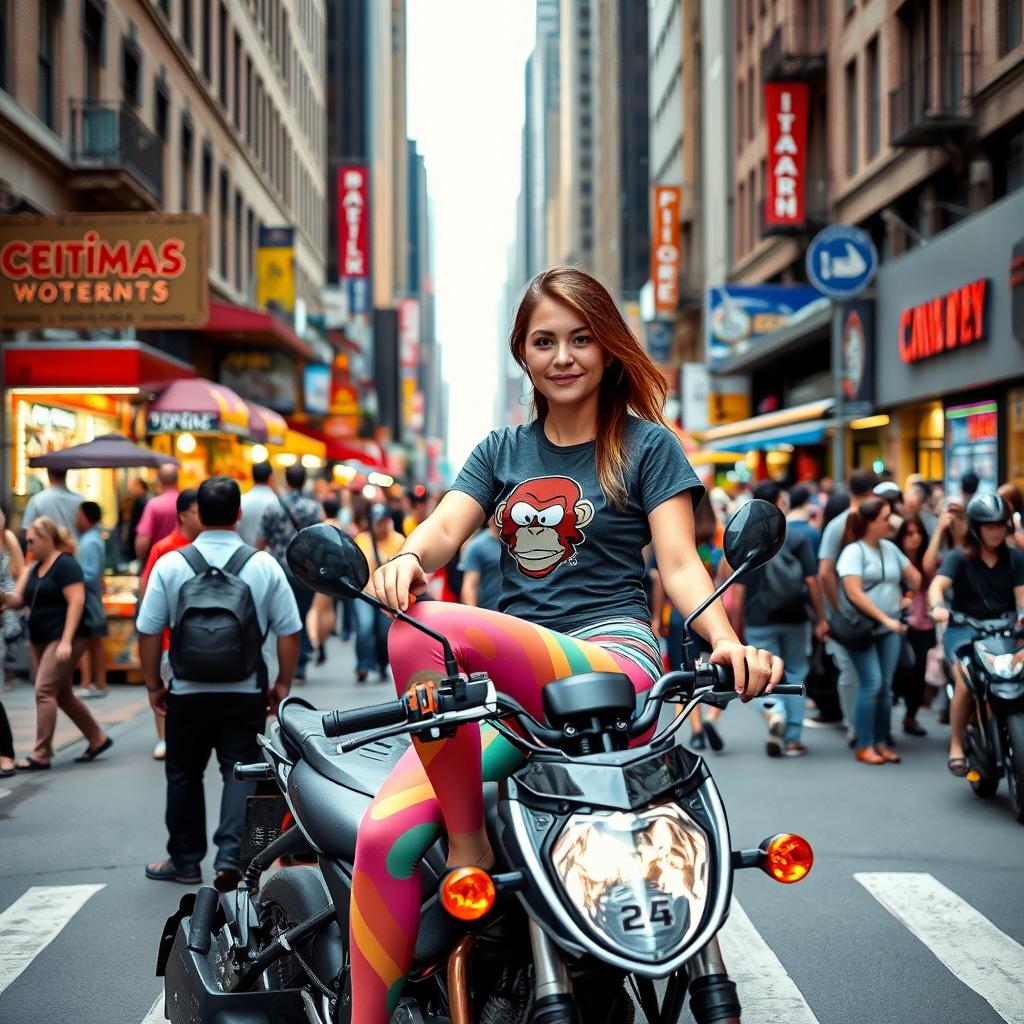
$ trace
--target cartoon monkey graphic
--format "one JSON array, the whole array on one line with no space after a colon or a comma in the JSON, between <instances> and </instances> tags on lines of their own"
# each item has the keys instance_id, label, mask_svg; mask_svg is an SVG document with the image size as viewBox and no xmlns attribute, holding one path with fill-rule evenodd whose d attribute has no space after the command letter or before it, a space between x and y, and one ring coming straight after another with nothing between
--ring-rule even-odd
<instances>
[{"instance_id":1,"label":"cartoon monkey graphic","mask_svg":"<svg viewBox=\"0 0 1024 1024\"><path fill-rule=\"evenodd\" d=\"M582 497L581 486L569 477L547 476L522 481L495 509L495 519L500 531L500 537L514 558L521 573L532 578L544 578L565 561L575 564L576 547L586 539L581 530L591 522L595 514L594 503Z\"/></svg>"}]
</instances>

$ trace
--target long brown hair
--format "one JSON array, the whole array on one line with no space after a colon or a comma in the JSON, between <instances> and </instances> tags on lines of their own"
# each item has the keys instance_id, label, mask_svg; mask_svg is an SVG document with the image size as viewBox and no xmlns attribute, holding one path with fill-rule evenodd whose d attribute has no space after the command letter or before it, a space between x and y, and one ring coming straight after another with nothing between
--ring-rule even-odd
<instances>
[{"instance_id":1,"label":"long brown hair","mask_svg":"<svg viewBox=\"0 0 1024 1024\"><path fill-rule=\"evenodd\" d=\"M861 502L857 509L849 511L842 538L842 547L861 539L865 536L868 526L878 519L884 508L891 508L891 503L889 499L881 497L873 497L865 501Z\"/></svg>"},{"instance_id":2,"label":"long brown hair","mask_svg":"<svg viewBox=\"0 0 1024 1024\"><path fill-rule=\"evenodd\" d=\"M665 379L630 330L606 288L592 276L577 268L559 266L547 270L536 276L527 288L516 313L510 337L510 350L518 365L528 373L525 355L526 338L532 314L542 299L546 297L569 307L582 317L597 343L613 361L605 370L600 384L595 448L597 477L609 503L618 508L624 507L626 499L624 473L627 462L624 434L629 412L651 422L669 426L662 412L668 391ZM549 411L546 397L534 390L533 410L536 417L542 421Z\"/></svg>"}]
</instances>

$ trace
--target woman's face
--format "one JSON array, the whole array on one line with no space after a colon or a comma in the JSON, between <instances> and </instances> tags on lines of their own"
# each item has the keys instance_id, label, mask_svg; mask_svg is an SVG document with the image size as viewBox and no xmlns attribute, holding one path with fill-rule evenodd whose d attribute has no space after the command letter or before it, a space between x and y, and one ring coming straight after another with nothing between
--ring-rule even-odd
<instances>
[{"instance_id":1,"label":"woman's face","mask_svg":"<svg viewBox=\"0 0 1024 1024\"><path fill-rule=\"evenodd\" d=\"M915 524L909 524L905 530L902 541L902 551L909 556L915 554L924 545L924 536L920 527Z\"/></svg>"},{"instance_id":2,"label":"woman's face","mask_svg":"<svg viewBox=\"0 0 1024 1024\"><path fill-rule=\"evenodd\" d=\"M592 336L582 317L569 307L545 296L538 304L530 318L524 349L524 358L535 389L546 398L551 405L568 406L578 405L597 391L605 369L611 360Z\"/></svg>"},{"instance_id":3,"label":"woman's face","mask_svg":"<svg viewBox=\"0 0 1024 1024\"><path fill-rule=\"evenodd\" d=\"M26 539L28 550L37 561L41 562L46 560L52 553L54 549L54 545L49 536L30 527L26 532Z\"/></svg>"},{"instance_id":4,"label":"woman's face","mask_svg":"<svg viewBox=\"0 0 1024 1024\"><path fill-rule=\"evenodd\" d=\"M1006 541L1008 532L1006 524L982 524L980 527L980 536L983 546L990 551L994 551Z\"/></svg>"},{"instance_id":5,"label":"woman's face","mask_svg":"<svg viewBox=\"0 0 1024 1024\"><path fill-rule=\"evenodd\" d=\"M891 512L891 506L887 503L880 508L878 516L868 524L866 534L871 540L876 541L890 536L891 530L889 519Z\"/></svg>"}]
</instances>

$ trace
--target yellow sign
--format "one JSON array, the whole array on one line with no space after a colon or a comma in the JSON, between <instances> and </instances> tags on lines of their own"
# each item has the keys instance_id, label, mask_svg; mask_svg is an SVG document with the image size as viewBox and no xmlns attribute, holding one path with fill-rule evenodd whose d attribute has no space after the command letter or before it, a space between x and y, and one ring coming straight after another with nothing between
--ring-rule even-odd
<instances>
[{"instance_id":1,"label":"yellow sign","mask_svg":"<svg viewBox=\"0 0 1024 1024\"><path fill-rule=\"evenodd\" d=\"M256 253L256 305L290 314L295 311L294 232L292 228L260 228L260 244Z\"/></svg>"},{"instance_id":2,"label":"yellow sign","mask_svg":"<svg viewBox=\"0 0 1024 1024\"><path fill-rule=\"evenodd\" d=\"M735 422L748 418L751 414L751 408L749 395L745 393L720 393L710 392L708 396L708 426L716 426Z\"/></svg>"}]
</instances>

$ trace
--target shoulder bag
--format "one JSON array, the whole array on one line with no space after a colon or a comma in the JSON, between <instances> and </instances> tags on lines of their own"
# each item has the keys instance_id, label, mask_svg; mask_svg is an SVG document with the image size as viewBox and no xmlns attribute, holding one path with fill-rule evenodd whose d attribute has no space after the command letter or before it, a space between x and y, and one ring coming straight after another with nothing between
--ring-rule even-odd
<instances>
[{"instance_id":1,"label":"shoulder bag","mask_svg":"<svg viewBox=\"0 0 1024 1024\"><path fill-rule=\"evenodd\" d=\"M828 615L829 630L834 640L847 649L862 650L871 646L874 640L874 633L877 623L853 607L845 608L840 601L840 606ZM880 554L884 582L885 576L885 567L884 556ZM839 582L840 591L845 594L845 589L841 576ZM862 566L866 567L864 556L862 550Z\"/></svg>"}]
</instances>

